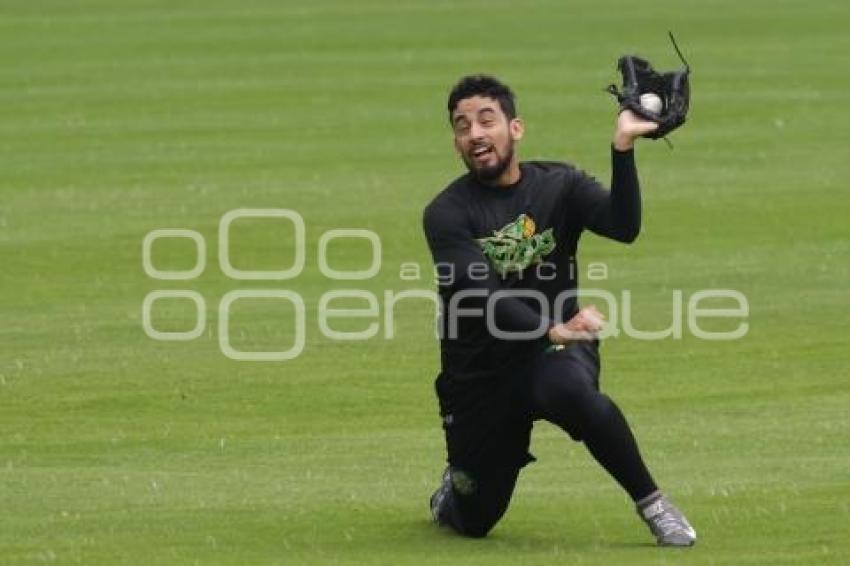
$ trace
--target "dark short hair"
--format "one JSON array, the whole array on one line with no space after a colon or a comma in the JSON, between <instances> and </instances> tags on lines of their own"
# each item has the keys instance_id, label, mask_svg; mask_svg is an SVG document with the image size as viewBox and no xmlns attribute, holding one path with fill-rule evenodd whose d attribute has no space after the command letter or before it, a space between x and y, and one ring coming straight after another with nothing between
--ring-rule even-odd
<instances>
[{"instance_id":1,"label":"dark short hair","mask_svg":"<svg viewBox=\"0 0 850 566\"><path fill-rule=\"evenodd\" d=\"M485 74L476 74L462 77L452 89L449 96L447 105L450 123L454 111L461 100L475 96L482 96L496 100L509 120L516 118L515 98L513 93L509 87L493 77Z\"/></svg>"}]
</instances>

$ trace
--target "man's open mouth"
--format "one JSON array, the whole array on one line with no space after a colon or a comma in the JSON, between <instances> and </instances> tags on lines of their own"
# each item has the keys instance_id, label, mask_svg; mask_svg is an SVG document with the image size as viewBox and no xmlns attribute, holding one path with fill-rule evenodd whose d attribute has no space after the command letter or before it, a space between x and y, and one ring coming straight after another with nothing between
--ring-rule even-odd
<instances>
[{"instance_id":1,"label":"man's open mouth","mask_svg":"<svg viewBox=\"0 0 850 566\"><path fill-rule=\"evenodd\" d=\"M477 160L484 160L488 158L493 151L493 147L489 145L485 146L481 146L474 148L471 153L473 158Z\"/></svg>"}]
</instances>

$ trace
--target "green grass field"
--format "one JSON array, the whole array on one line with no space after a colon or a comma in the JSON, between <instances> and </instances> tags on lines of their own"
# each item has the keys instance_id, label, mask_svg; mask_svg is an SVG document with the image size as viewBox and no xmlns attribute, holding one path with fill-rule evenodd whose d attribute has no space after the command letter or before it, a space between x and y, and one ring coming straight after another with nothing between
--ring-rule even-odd
<instances>
[{"instance_id":1,"label":"green grass field","mask_svg":"<svg viewBox=\"0 0 850 566\"><path fill-rule=\"evenodd\" d=\"M146 2L3 2L0 11L0 563L161 564L843 564L850 560L850 385L848 381L850 246L848 78L845 72L850 8L842 1L574 2L440 1ZM749 333L737 341L611 339L604 347L603 387L625 409L657 480L690 517L700 534L698 546L685 552L657 549L624 495L579 446L548 424L536 426L532 449L540 461L524 471L510 512L486 540L451 537L429 524L426 503L443 467L443 443L431 384L439 364L430 304L412 300L397 305L396 337L344 342L323 338L316 309L324 292L355 287L375 293L382 303L384 290L431 289L429 257L420 228L421 209L461 168L451 148L443 103L449 87L462 74L484 70L501 76L517 91L528 131L520 149L522 157L567 159L606 180L615 106L601 88L617 79L613 65L624 52L639 52L664 69L679 66L665 35L673 28L694 70L691 120L673 139L675 150L646 141L637 148L645 199L644 233L633 247L586 236L580 260L609 265L603 289L633 291L635 325L659 329L670 323L672 292L725 287L743 292L750 302ZM300 277L287 281L235 281L219 269L218 222L224 213L238 208L286 208L299 212L306 224L306 264ZM306 346L298 359L272 363L232 361L218 345L218 301L236 288L297 291L306 304ZM382 270L369 281L331 281L318 270L317 249L321 234L336 227L374 230L383 240ZM199 339L181 342L153 341L142 329L142 301L158 288L196 291L204 298L208 324ZM195 229L206 241L206 270L192 281L157 281L142 268L142 240L157 228ZM291 305L246 298L233 306L229 335L235 349L283 350L296 338ZM230 258L238 269L278 269L293 262L292 228L279 220L242 220L233 225ZM156 302L152 322L159 330L186 331L194 327L194 307L186 299ZM171 238L153 245L155 267L183 271L195 264L191 241ZM332 243L329 258L336 269L361 269L371 257L364 241ZM419 282L398 277L404 261L423 267ZM361 330L369 321L351 319L335 327Z\"/></svg>"}]
</instances>

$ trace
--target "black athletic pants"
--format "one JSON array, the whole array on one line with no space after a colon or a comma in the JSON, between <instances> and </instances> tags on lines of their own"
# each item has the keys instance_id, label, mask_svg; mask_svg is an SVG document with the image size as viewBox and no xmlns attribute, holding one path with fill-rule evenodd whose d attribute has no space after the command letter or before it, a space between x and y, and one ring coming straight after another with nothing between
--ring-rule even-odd
<instances>
[{"instance_id":1,"label":"black athletic pants","mask_svg":"<svg viewBox=\"0 0 850 566\"><path fill-rule=\"evenodd\" d=\"M584 442L591 454L628 493L635 502L658 489L640 455L636 442L624 417L616 404L598 389L599 357L596 343L579 343L559 352L543 353L514 377L502 391L489 397L490 402L478 403L477 417L464 424L463 415L450 412L452 404L446 397L446 387L442 387L441 404L446 430L453 487L441 512L440 520L466 536L484 537L506 511L521 468L531 459L527 452L533 420L543 419L560 427L574 439ZM441 389L438 379L438 394Z\"/></svg>"}]
</instances>

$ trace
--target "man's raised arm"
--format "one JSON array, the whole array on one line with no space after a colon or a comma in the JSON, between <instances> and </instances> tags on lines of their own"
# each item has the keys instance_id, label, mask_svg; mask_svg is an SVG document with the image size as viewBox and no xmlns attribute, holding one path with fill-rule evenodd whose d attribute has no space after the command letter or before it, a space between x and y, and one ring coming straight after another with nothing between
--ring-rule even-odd
<instances>
[{"instance_id":1,"label":"man's raised arm","mask_svg":"<svg viewBox=\"0 0 850 566\"><path fill-rule=\"evenodd\" d=\"M640 119L629 110L625 110L618 115L617 126L612 145L612 178L610 191L606 190L593 178L583 174L579 175L573 190L573 203L577 206L580 216L579 223L596 234L626 243L631 243L638 237L641 225L641 201L639 184L633 149L636 138L657 128L657 124Z\"/></svg>"}]
</instances>

